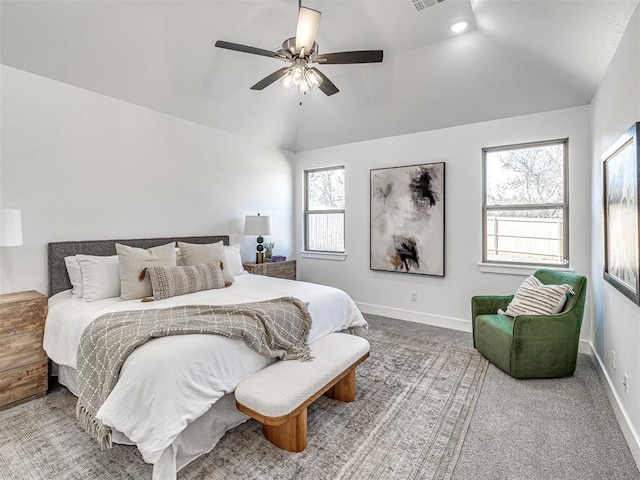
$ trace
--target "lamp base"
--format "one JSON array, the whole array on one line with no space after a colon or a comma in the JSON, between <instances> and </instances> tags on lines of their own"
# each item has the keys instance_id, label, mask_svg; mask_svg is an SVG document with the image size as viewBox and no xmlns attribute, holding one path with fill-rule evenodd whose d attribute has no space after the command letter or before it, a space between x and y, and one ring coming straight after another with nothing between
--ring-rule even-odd
<instances>
[{"instance_id":1,"label":"lamp base","mask_svg":"<svg viewBox=\"0 0 640 480\"><path fill-rule=\"evenodd\" d=\"M261 264L264 263L264 253L262 252L257 252L256 255L256 262L257 264Z\"/></svg>"}]
</instances>

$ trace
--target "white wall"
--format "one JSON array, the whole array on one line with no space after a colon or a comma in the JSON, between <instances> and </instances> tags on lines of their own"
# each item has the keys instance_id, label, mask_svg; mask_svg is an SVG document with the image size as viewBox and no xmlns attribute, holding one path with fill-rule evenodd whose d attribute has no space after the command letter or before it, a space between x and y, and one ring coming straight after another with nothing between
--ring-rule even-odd
<instances>
[{"instance_id":1,"label":"white wall","mask_svg":"<svg viewBox=\"0 0 640 480\"><path fill-rule=\"evenodd\" d=\"M640 308L625 297L603 279L603 232L602 155L615 140L632 125L640 120L640 8L637 7L605 76L598 89L592 103L592 188L594 193L592 200L592 280L594 295L595 326L594 333L594 343L597 355L613 393L612 402L638 465L640 464ZM622 381L624 373L629 374L629 394L625 395ZM616 351L616 369L613 368L611 351Z\"/></svg>"},{"instance_id":2,"label":"white wall","mask_svg":"<svg viewBox=\"0 0 640 480\"><path fill-rule=\"evenodd\" d=\"M1 121L0 206L22 209L24 246L0 248L0 293L35 289L47 294L46 271L46 244L52 241L194 235L229 234L232 242L242 241L243 215L259 213L273 215L274 235L268 239L276 242L276 253L291 255L292 246L292 154L193 123L85 90L1 65ZM247 260L255 259L255 236L243 240L243 257Z\"/></svg>"},{"instance_id":3,"label":"white wall","mask_svg":"<svg viewBox=\"0 0 640 480\"><path fill-rule=\"evenodd\" d=\"M581 107L388 138L298 153L295 164L296 248L302 249L303 202L302 195L303 170L330 165L346 165L346 261L339 261L298 258L300 279L337 286L347 291L365 312L463 329L470 331L470 297L477 294L511 294L523 280L523 276L483 273L478 268L482 252L482 148L504 145L569 137L570 262L577 273L588 274L590 270L590 108ZM370 271L369 266L369 169L446 161L445 208L445 278ZM590 339L590 323L586 316L581 337ZM418 302L410 301L411 290L417 291Z\"/></svg>"}]
</instances>

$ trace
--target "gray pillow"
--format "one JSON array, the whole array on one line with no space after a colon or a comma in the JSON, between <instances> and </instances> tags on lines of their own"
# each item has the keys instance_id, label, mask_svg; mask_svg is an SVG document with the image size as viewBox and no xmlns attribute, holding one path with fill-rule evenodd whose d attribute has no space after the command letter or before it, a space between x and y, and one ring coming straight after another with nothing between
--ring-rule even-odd
<instances>
[{"instance_id":1,"label":"gray pillow","mask_svg":"<svg viewBox=\"0 0 640 480\"><path fill-rule=\"evenodd\" d=\"M175 245L173 242L166 245L145 249L116 244L116 250L118 255L120 275L120 281L121 291L120 295L123 300L132 300L152 296L152 289L150 279L145 275L141 275L144 269L153 266L176 266L176 258Z\"/></svg>"},{"instance_id":2,"label":"gray pillow","mask_svg":"<svg viewBox=\"0 0 640 480\"><path fill-rule=\"evenodd\" d=\"M212 244L194 244L178 242L178 246L181 252L182 260L182 264L186 266L202 264L203 263L214 263L219 264L222 262L221 267L225 283L231 284L234 280L233 275L228 267L223 242L222 241Z\"/></svg>"},{"instance_id":3,"label":"gray pillow","mask_svg":"<svg viewBox=\"0 0 640 480\"><path fill-rule=\"evenodd\" d=\"M217 263L207 263L191 266L177 266L173 267L153 266L147 268L147 275L149 276L152 287L154 299L159 300L204 290L224 288L225 284L222 271Z\"/></svg>"}]
</instances>

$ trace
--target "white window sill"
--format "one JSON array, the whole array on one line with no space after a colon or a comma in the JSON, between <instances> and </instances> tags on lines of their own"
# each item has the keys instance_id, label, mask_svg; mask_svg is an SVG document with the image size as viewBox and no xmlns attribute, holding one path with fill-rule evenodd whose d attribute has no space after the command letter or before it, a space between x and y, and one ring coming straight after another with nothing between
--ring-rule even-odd
<instances>
[{"instance_id":1,"label":"white window sill","mask_svg":"<svg viewBox=\"0 0 640 480\"><path fill-rule=\"evenodd\" d=\"M528 276L532 274L537 270L541 268L546 268L569 273L573 273L576 269L565 267L555 266L551 265L547 266L535 265L515 265L507 264L485 263L478 263L478 269L484 273L494 273L512 275Z\"/></svg>"},{"instance_id":2,"label":"white window sill","mask_svg":"<svg viewBox=\"0 0 640 480\"><path fill-rule=\"evenodd\" d=\"M304 251L300 252L300 257L304 258L319 259L329 260L344 261L347 255L346 252L342 253L328 252Z\"/></svg>"}]
</instances>

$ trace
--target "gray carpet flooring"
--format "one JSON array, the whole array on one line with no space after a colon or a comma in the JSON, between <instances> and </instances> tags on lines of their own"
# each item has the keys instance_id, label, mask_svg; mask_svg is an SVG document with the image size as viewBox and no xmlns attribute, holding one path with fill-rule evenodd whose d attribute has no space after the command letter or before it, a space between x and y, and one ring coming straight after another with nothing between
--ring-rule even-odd
<instances>
[{"instance_id":1,"label":"gray carpet flooring","mask_svg":"<svg viewBox=\"0 0 640 480\"><path fill-rule=\"evenodd\" d=\"M190 464L178 474L181 480L207 479L212 480L242 479L247 480L385 480L392 479L449 480L455 468L481 390L488 363L478 352L419 337L410 338L382 326L368 330L365 335L371 344L372 354L357 370L357 400L351 403L338 402L325 397L318 398L308 409L308 448L302 453L286 452L275 447L264 438L261 424L250 419L226 434L213 451ZM61 386L45 397L0 413L0 478L43 480L137 480L151 478L151 467L143 462L135 447L115 445L113 449L101 452L79 426L74 414L76 398Z\"/></svg>"},{"instance_id":2,"label":"gray carpet flooring","mask_svg":"<svg viewBox=\"0 0 640 480\"><path fill-rule=\"evenodd\" d=\"M480 396L459 458L452 479L457 480L479 479L491 480L640 480L640 474L618 424L591 357L580 354L575 374L568 378L545 380L515 380L490 364ZM440 342L462 348L472 349L472 334L409 322L400 322L373 315L365 315L372 328L384 328L413 338L418 337Z\"/></svg>"},{"instance_id":3,"label":"gray carpet flooring","mask_svg":"<svg viewBox=\"0 0 640 480\"><path fill-rule=\"evenodd\" d=\"M493 366L489 366L452 476L452 480L549 480L640 480L640 474L621 432L591 358L580 354L576 372L572 377L552 380L514 380ZM41 475L30 475L26 478L66 479L75 478L82 480L96 478L143 478L149 475L149 467L143 463L134 449L117 445L111 450L100 455L100 464L89 455L94 446L88 444L84 435L71 436L53 452L45 434L39 437L38 429L55 433L61 417L72 414L73 398L60 388L55 394L2 413L13 417L39 405L56 410L42 415L42 424L34 428L22 425L22 434L28 441L18 447L24 449L19 454L0 458L0 480L10 479L5 474L21 466L12 464L24 458L41 459ZM423 343L427 356L430 345L435 342L461 349L473 350L471 334L376 316L366 315L372 329L387 333L397 343L402 337ZM213 455L203 461L191 465L182 473L184 478L212 478L209 473L218 469L220 458ZM258 426L247 423L244 428L251 439L251 455L263 455L255 446L260 434ZM62 466L76 464L79 475L74 475ZM0 445L9 433L0 430ZM56 400L56 395L71 398L61 402ZM297 480L300 476L281 477ZM118 471L124 464L126 471ZM110 472L110 476L104 477L104 472Z\"/></svg>"}]
</instances>

